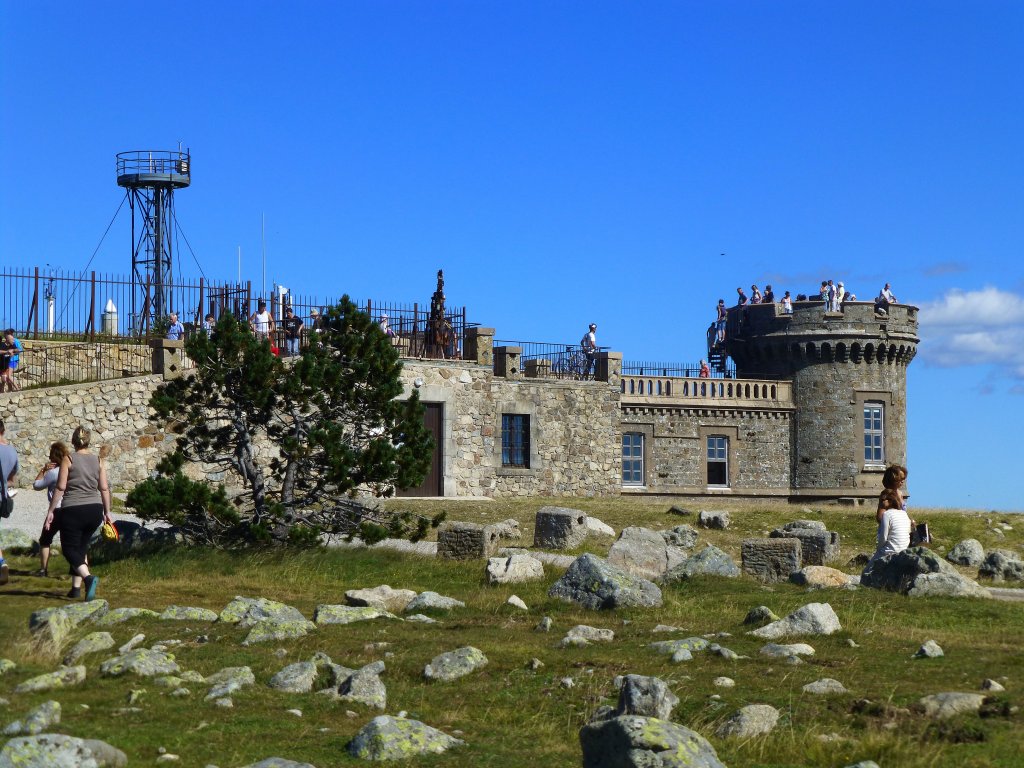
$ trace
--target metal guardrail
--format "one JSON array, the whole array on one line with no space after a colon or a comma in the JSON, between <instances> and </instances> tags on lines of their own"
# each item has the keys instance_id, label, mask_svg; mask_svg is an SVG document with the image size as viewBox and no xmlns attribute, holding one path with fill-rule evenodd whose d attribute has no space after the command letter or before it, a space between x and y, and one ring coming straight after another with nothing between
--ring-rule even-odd
<instances>
[{"instance_id":1,"label":"metal guardrail","mask_svg":"<svg viewBox=\"0 0 1024 768\"><path fill-rule=\"evenodd\" d=\"M523 370L532 369L541 377L580 380L594 378L594 364L588 365L588 359L580 344L573 344L502 340L494 340L494 346L512 346L521 348L522 352L520 358ZM607 351L611 348L598 346L596 352ZM536 365L537 361L547 361L550 365Z\"/></svg>"},{"instance_id":2,"label":"metal guardrail","mask_svg":"<svg viewBox=\"0 0 1024 768\"><path fill-rule=\"evenodd\" d=\"M698 378L701 370L699 363L695 364L641 361L624 361L622 367L622 375ZM711 378L735 379L736 375L735 365L728 365L723 372L711 367Z\"/></svg>"}]
</instances>

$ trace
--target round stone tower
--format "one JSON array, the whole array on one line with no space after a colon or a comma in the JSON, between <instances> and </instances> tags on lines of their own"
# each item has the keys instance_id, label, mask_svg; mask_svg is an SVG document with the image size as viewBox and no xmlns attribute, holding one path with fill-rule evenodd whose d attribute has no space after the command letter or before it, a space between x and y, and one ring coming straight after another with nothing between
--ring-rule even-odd
<instances>
[{"instance_id":1,"label":"round stone tower","mask_svg":"<svg viewBox=\"0 0 1024 768\"><path fill-rule=\"evenodd\" d=\"M873 303L847 303L840 312L825 312L823 302L794 302L792 315L783 314L781 304L765 304L729 309L725 347L735 363L738 378L791 379L795 409L790 446L792 487L794 498L871 497L881 491L881 474L887 464L906 464L906 371L917 350L918 308L909 305L891 304L887 314L875 313Z\"/></svg>"}]
</instances>

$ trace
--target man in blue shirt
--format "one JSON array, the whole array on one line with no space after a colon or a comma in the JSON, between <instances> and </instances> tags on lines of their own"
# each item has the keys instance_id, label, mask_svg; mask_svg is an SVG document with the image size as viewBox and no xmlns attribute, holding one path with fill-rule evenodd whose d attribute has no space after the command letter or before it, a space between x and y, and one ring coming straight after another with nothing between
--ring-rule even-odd
<instances>
[{"instance_id":1,"label":"man in blue shirt","mask_svg":"<svg viewBox=\"0 0 1024 768\"><path fill-rule=\"evenodd\" d=\"M185 329L179 320L176 312L171 312L169 317L170 321L170 325L168 329L166 339L174 341L179 341L183 339L184 331Z\"/></svg>"}]
</instances>

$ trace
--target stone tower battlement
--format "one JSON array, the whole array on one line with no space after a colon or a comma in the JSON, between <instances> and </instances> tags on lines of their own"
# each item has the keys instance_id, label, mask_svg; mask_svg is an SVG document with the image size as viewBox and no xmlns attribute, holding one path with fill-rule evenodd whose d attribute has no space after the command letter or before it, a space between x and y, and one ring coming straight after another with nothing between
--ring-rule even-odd
<instances>
[{"instance_id":1,"label":"stone tower battlement","mask_svg":"<svg viewBox=\"0 0 1024 768\"><path fill-rule=\"evenodd\" d=\"M779 303L730 308L726 332L726 348L736 365L737 378L790 379L795 407L790 470L795 495L812 496L857 495L866 491L878 492L880 474L888 463L906 463L906 368L918 352L918 307L893 303L885 314L876 312L873 303L848 303L838 312L827 312L822 301L794 302L792 314L784 314Z\"/></svg>"}]
</instances>

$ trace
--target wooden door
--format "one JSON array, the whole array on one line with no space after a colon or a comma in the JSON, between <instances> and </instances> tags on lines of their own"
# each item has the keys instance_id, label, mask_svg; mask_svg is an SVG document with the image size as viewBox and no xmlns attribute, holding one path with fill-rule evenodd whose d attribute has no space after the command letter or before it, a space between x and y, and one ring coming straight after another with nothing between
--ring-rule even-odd
<instances>
[{"instance_id":1,"label":"wooden door","mask_svg":"<svg viewBox=\"0 0 1024 768\"><path fill-rule=\"evenodd\" d=\"M424 424L434 439L434 450L430 469L421 485L413 488L397 490L397 496L439 497L444 495L443 452L443 403L428 403L424 403Z\"/></svg>"}]
</instances>

